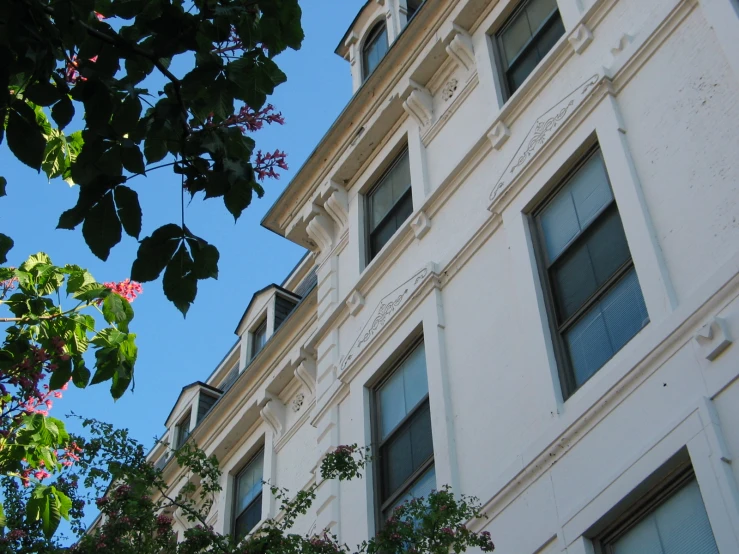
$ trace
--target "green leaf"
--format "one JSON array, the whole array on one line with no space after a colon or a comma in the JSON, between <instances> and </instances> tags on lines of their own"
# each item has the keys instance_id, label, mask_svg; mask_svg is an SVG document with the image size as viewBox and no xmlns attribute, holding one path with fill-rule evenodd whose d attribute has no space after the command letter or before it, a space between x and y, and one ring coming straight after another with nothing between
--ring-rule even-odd
<instances>
[{"instance_id":1,"label":"green leaf","mask_svg":"<svg viewBox=\"0 0 739 554\"><path fill-rule=\"evenodd\" d=\"M134 174L145 174L145 165L143 156L138 146L131 144L133 145L123 147L120 152L123 166L126 170Z\"/></svg>"},{"instance_id":2,"label":"green leaf","mask_svg":"<svg viewBox=\"0 0 739 554\"><path fill-rule=\"evenodd\" d=\"M137 97L133 95L129 95L120 105L115 113L111 125L121 136L126 135L134 131L139 121L142 109L141 103Z\"/></svg>"},{"instance_id":3,"label":"green leaf","mask_svg":"<svg viewBox=\"0 0 739 554\"><path fill-rule=\"evenodd\" d=\"M79 388L84 388L88 385L90 378L91 374L88 368L84 364L84 363L81 359L79 364L75 363L75 367L72 373L72 379L75 386Z\"/></svg>"},{"instance_id":4,"label":"green leaf","mask_svg":"<svg viewBox=\"0 0 739 554\"><path fill-rule=\"evenodd\" d=\"M144 154L148 163L151 164L162 160L168 154L167 141L159 136L150 136L145 140L144 150Z\"/></svg>"},{"instance_id":5,"label":"green leaf","mask_svg":"<svg viewBox=\"0 0 739 554\"><path fill-rule=\"evenodd\" d=\"M57 369L52 372L49 382L49 386L50 390L60 390L72 377L72 363L70 358L69 360L65 361L60 360L56 362L57 364Z\"/></svg>"},{"instance_id":6,"label":"green leaf","mask_svg":"<svg viewBox=\"0 0 739 554\"><path fill-rule=\"evenodd\" d=\"M94 277L86 270L79 268L71 272L70 273L67 279L67 286L66 291L67 295L76 293L81 290L87 285L96 283Z\"/></svg>"},{"instance_id":7,"label":"green leaf","mask_svg":"<svg viewBox=\"0 0 739 554\"><path fill-rule=\"evenodd\" d=\"M75 113L73 102L66 94L52 107L51 113L52 117L60 130L65 128L71 121Z\"/></svg>"},{"instance_id":8,"label":"green leaf","mask_svg":"<svg viewBox=\"0 0 739 554\"><path fill-rule=\"evenodd\" d=\"M0 263L7 263L7 255L14 245L14 242L11 238L4 234L0 233Z\"/></svg>"},{"instance_id":9,"label":"green leaf","mask_svg":"<svg viewBox=\"0 0 739 554\"><path fill-rule=\"evenodd\" d=\"M8 146L18 160L36 170L40 169L46 145L46 141L41 128L36 121L35 112L22 100L17 100L12 103L12 108L9 112L6 131Z\"/></svg>"},{"instance_id":10,"label":"green leaf","mask_svg":"<svg viewBox=\"0 0 739 554\"><path fill-rule=\"evenodd\" d=\"M250 205L252 198L252 183L244 179L238 179L229 189L224 196L224 203L226 207L233 216L236 221L239 218L244 209Z\"/></svg>"},{"instance_id":11,"label":"green leaf","mask_svg":"<svg viewBox=\"0 0 739 554\"><path fill-rule=\"evenodd\" d=\"M192 272L193 262L183 242L180 247L167 266L163 279L163 287L165 295L185 316L197 294L197 280L195 276Z\"/></svg>"},{"instance_id":12,"label":"green leaf","mask_svg":"<svg viewBox=\"0 0 739 554\"><path fill-rule=\"evenodd\" d=\"M131 277L134 281L145 282L156 280L169 262L177 249L184 232L178 225L168 224L156 230L150 237L144 238L141 242L137 253L137 257L132 266Z\"/></svg>"},{"instance_id":13,"label":"green leaf","mask_svg":"<svg viewBox=\"0 0 739 554\"><path fill-rule=\"evenodd\" d=\"M83 224L82 232L86 242L91 251L98 257L104 261L108 258L111 248L120 242L122 235L121 224L116 211L112 192L108 192L88 213Z\"/></svg>"},{"instance_id":14,"label":"green leaf","mask_svg":"<svg viewBox=\"0 0 739 554\"><path fill-rule=\"evenodd\" d=\"M59 511L61 515L64 519L69 520L69 512L72 507L72 500L65 494L54 487L52 487L54 493L58 500L59 506Z\"/></svg>"},{"instance_id":15,"label":"green leaf","mask_svg":"<svg viewBox=\"0 0 739 554\"><path fill-rule=\"evenodd\" d=\"M40 106L48 106L54 103L60 98L61 92L56 86L49 81L38 81L29 85L24 92L24 96L33 103Z\"/></svg>"},{"instance_id":16,"label":"green leaf","mask_svg":"<svg viewBox=\"0 0 739 554\"><path fill-rule=\"evenodd\" d=\"M191 248L193 256L193 274L198 279L218 278L218 263L220 255L218 249L213 245L205 243L194 247L191 242Z\"/></svg>"},{"instance_id":17,"label":"green leaf","mask_svg":"<svg viewBox=\"0 0 739 554\"><path fill-rule=\"evenodd\" d=\"M45 148L44 157L41 167L50 182L54 178L61 176L69 165L67 158L67 145L65 136L60 131L52 131Z\"/></svg>"},{"instance_id":18,"label":"green leaf","mask_svg":"<svg viewBox=\"0 0 739 554\"><path fill-rule=\"evenodd\" d=\"M134 313L128 300L115 293L112 293L105 298L102 308L103 316L107 322L125 326L133 319Z\"/></svg>"},{"instance_id":19,"label":"green leaf","mask_svg":"<svg viewBox=\"0 0 739 554\"><path fill-rule=\"evenodd\" d=\"M4 529L7 525L7 522L6 517L2 503L0 503L0 529Z\"/></svg>"},{"instance_id":20,"label":"green leaf","mask_svg":"<svg viewBox=\"0 0 739 554\"><path fill-rule=\"evenodd\" d=\"M138 239L141 231L142 223L142 211L139 202L137 193L125 185L120 185L114 189L114 195L118 216L123 227L127 234ZM123 148L122 153L131 149Z\"/></svg>"}]
</instances>

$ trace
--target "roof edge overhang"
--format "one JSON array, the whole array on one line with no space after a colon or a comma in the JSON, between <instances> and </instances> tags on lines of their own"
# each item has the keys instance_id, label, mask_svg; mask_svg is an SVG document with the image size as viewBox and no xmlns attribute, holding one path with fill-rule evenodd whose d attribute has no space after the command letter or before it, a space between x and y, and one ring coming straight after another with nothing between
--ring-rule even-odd
<instances>
[{"instance_id":1,"label":"roof edge overhang","mask_svg":"<svg viewBox=\"0 0 739 554\"><path fill-rule=\"evenodd\" d=\"M196 386L217 394L220 395L224 392L219 389L201 381L196 381L183 387L179 395L165 421L165 426L170 427L171 423L170 421L178 406L182 398L186 393L190 389Z\"/></svg>"},{"instance_id":2,"label":"roof edge overhang","mask_svg":"<svg viewBox=\"0 0 739 554\"><path fill-rule=\"evenodd\" d=\"M377 2L377 0L367 0L363 7L359 11L342 37L335 50L335 54L339 55L342 59L346 59L348 52L348 47L346 43L358 21L359 21L367 10L372 4Z\"/></svg>"},{"instance_id":3,"label":"roof edge overhang","mask_svg":"<svg viewBox=\"0 0 739 554\"><path fill-rule=\"evenodd\" d=\"M355 93L292 179L261 220L262 227L286 238L290 220L299 214L304 206L316 193L325 179L321 175L327 166L332 167L340 157L363 131L369 113L377 111L377 98L388 98L410 67L410 62L417 53L417 48L410 48L414 40L420 41L420 37L433 36L439 24L439 15L449 11L449 5L456 5L458 0L447 2L424 3L425 9L420 10L413 18L414 25L407 27L401 32L375 70ZM316 246L290 238L295 243L312 250ZM416 28L418 33L404 31ZM364 9L372 2L377 0L369 0Z\"/></svg>"},{"instance_id":4,"label":"roof edge overhang","mask_svg":"<svg viewBox=\"0 0 739 554\"><path fill-rule=\"evenodd\" d=\"M293 292L281 286L274 283L271 283L254 293L238 324L234 332L237 336L241 335L240 329L241 330L246 320L252 306L258 297L273 289L276 291L288 296L299 301L301 297Z\"/></svg>"}]
</instances>

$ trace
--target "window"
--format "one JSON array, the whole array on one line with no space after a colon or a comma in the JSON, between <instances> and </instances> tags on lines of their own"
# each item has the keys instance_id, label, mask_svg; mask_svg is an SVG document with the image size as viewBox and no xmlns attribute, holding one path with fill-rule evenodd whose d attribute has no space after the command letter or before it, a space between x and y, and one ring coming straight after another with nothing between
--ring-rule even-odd
<instances>
[{"instance_id":1,"label":"window","mask_svg":"<svg viewBox=\"0 0 739 554\"><path fill-rule=\"evenodd\" d=\"M564 26L558 10L556 0L524 0L495 35L495 40L502 71L506 99L513 94L564 33Z\"/></svg>"},{"instance_id":2,"label":"window","mask_svg":"<svg viewBox=\"0 0 739 554\"><path fill-rule=\"evenodd\" d=\"M183 446L189 437L190 433L190 427L191 413L189 409L186 414L180 421L176 426L175 433L175 440L174 449L176 450Z\"/></svg>"},{"instance_id":3,"label":"window","mask_svg":"<svg viewBox=\"0 0 739 554\"><path fill-rule=\"evenodd\" d=\"M254 456L236 477L236 487L233 530L234 537L238 540L247 535L261 520L262 504L263 450Z\"/></svg>"},{"instance_id":4,"label":"window","mask_svg":"<svg viewBox=\"0 0 739 554\"><path fill-rule=\"evenodd\" d=\"M377 486L379 521L385 521L395 507L409 498L425 496L435 487L435 476L424 345L420 343L399 363L393 371L374 391L374 421L375 443L379 445L376 470L379 478Z\"/></svg>"},{"instance_id":5,"label":"window","mask_svg":"<svg viewBox=\"0 0 739 554\"><path fill-rule=\"evenodd\" d=\"M614 526L602 539L596 542L600 554L718 554L718 550L697 482L690 470L679 479L646 500Z\"/></svg>"},{"instance_id":6,"label":"window","mask_svg":"<svg viewBox=\"0 0 739 554\"><path fill-rule=\"evenodd\" d=\"M280 327L290 314L297 304L297 302L277 294L275 300L275 312L274 319L275 317L274 325L275 331Z\"/></svg>"},{"instance_id":7,"label":"window","mask_svg":"<svg viewBox=\"0 0 739 554\"><path fill-rule=\"evenodd\" d=\"M371 30L366 39L362 50L363 78L365 80L370 76L387 52L389 48L386 25L381 21Z\"/></svg>"},{"instance_id":8,"label":"window","mask_svg":"<svg viewBox=\"0 0 739 554\"><path fill-rule=\"evenodd\" d=\"M267 321L265 317L265 320L253 331L252 336L252 345L251 358L254 358L261 350L264 346L266 342L267 325Z\"/></svg>"},{"instance_id":9,"label":"window","mask_svg":"<svg viewBox=\"0 0 739 554\"><path fill-rule=\"evenodd\" d=\"M406 149L394 162L368 194L366 200L367 213L366 214L368 241L368 262L372 260L398 229L401 225L413 212L410 170L408 152Z\"/></svg>"},{"instance_id":10,"label":"window","mask_svg":"<svg viewBox=\"0 0 739 554\"><path fill-rule=\"evenodd\" d=\"M648 322L648 315L601 153L596 148L570 174L562 185L534 215L542 279L548 299L548 309L555 345L559 355L560 374L565 398L569 396L595 373Z\"/></svg>"},{"instance_id":11,"label":"window","mask_svg":"<svg viewBox=\"0 0 739 554\"><path fill-rule=\"evenodd\" d=\"M198 425L200 422L210 410L217 401L219 397L214 395L208 394L201 390L199 397L199 400L197 416L197 421Z\"/></svg>"},{"instance_id":12,"label":"window","mask_svg":"<svg viewBox=\"0 0 739 554\"><path fill-rule=\"evenodd\" d=\"M419 9L424 2L424 0L407 0L406 4L407 8L406 7L407 13L407 21L409 22Z\"/></svg>"}]
</instances>

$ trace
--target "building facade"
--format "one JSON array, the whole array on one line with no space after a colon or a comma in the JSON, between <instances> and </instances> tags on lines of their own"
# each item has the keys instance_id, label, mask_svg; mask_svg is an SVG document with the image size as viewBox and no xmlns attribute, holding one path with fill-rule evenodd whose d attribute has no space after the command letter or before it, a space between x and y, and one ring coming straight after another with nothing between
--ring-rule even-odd
<instances>
[{"instance_id":1,"label":"building facade","mask_svg":"<svg viewBox=\"0 0 739 554\"><path fill-rule=\"evenodd\" d=\"M182 484L170 451L190 439L220 459L224 491L209 517L216 530L243 536L279 510L263 480L295 492L320 481L313 510L296 523L296 533L330 530L351 546L371 536L396 504L445 484L481 500L488 519L469 523L474 530L489 530L500 553L739 553L739 348L732 343L739 334L739 3L725 0L368 0L335 51L350 63L354 97L264 219L263 225L310 251L284 283L256 292L236 330L238 340L209 378L185 387L167 422L169 446L159 445L149 454L176 488ZM322 456L340 444L371 445L375 457L365 478L349 482L321 481L316 472Z\"/></svg>"}]
</instances>

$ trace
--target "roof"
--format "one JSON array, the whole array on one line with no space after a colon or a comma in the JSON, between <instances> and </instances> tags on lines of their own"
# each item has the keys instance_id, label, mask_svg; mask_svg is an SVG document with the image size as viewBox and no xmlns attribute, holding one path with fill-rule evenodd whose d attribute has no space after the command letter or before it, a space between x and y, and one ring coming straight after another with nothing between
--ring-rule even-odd
<instances>
[{"instance_id":1,"label":"roof","mask_svg":"<svg viewBox=\"0 0 739 554\"><path fill-rule=\"evenodd\" d=\"M375 0L367 0L365 4L359 11L344 34L341 40L335 49L335 53L344 59L344 55L340 52L352 30L365 11Z\"/></svg>"},{"instance_id":2,"label":"roof","mask_svg":"<svg viewBox=\"0 0 739 554\"><path fill-rule=\"evenodd\" d=\"M220 395L223 391L217 388L207 384L201 381L196 381L183 387L165 421L165 425L169 421L173 414L176 408L185 392L194 387L199 386L206 389L216 393Z\"/></svg>"},{"instance_id":3,"label":"roof","mask_svg":"<svg viewBox=\"0 0 739 554\"><path fill-rule=\"evenodd\" d=\"M239 334L238 329L244 324L247 314L257 298L268 290L273 289L298 300L300 300L301 296L279 285L272 283L254 293L236 328L234 333L238 335Z\"/></svg>"}]
</instances>

